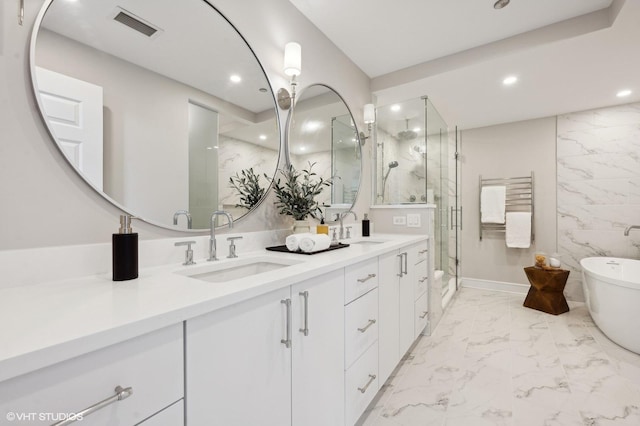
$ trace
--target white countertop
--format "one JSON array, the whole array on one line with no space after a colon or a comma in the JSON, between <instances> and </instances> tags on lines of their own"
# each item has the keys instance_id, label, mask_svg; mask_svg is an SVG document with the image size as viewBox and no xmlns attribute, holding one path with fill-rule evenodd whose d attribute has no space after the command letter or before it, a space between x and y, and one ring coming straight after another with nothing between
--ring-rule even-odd
<instances>
[{"instance_id":1,"label":"white countertop","mask_svg":"<svg viewBox=\"0 0 640 426\"><path fill-rule=\"evenodd\" d=\"M209 264L205 259L195 259L198 265L186 266L176 264L140 270L138 279L119 282L112 281L110 274L34 285L28 285L0 290L0 382L5 380L180 322L234 304L397 249L408 244L419 242L427 239L426 235L386 235L378 234L368 239L386 241L379 244L353 244L349 247L312 255L281 253L264 250L238 254L238 259L222 259L215 264L222 265L243 259L264 256L296 260L300 263L250 277L221 283L210 283L178 274L174 272Z\"/></svg>"}]
</instances>

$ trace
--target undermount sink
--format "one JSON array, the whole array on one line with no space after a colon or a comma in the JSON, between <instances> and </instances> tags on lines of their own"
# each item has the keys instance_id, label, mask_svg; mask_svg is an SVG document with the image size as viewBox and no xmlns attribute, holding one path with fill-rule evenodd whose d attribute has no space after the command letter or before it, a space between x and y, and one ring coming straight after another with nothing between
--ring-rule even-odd
<instances>
[{"instance_id":1,"label":"undermount sink","mask_svg":"<svg viewBox=\"0 0 640 426\"><path fill-rule=\"evenodd\" d=\"M175 273L181 275L208 282L217 283L250 277L300 263L300 261L270 257L259 257L261 258L243 259L220 263L213 263L207 262L208 265L188 267Z\"/></svg>"},{"instance_id":2,"label":"undermount sink","mask_svg":"<svg viewBox=\"0 0 640 426\"><path fill-rule=\"evenodd\" d=\"M372 245L385 243L387 241L377 240L363 240L365 239L348 243L353 245L357 244L362 245Z\"/></svg>"}]
</instances>

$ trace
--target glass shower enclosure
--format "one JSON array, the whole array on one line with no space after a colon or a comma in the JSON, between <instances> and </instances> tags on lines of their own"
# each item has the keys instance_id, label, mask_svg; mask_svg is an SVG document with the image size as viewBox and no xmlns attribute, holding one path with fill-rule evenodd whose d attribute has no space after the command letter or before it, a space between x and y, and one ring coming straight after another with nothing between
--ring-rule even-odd
<instances>
[{"instance_id":1,"label":"glass shower enclosure","mask_svg":"<svg viewBox=\"0 0 640 426\"><path fill-rule=\"evenodd\" d=\"M444 296L452 284L456 289L457 267L459 257L457 231L459 201L457 187L458 167L457 160L456 131L450 132L447 124L427 96L389 105L378 107L376 111L375 140L376 144L375 157L375 183L374 196L376 205L401 204L435 204L435 269L442 272L442 291Z\"/></svg>"}]
</instances>

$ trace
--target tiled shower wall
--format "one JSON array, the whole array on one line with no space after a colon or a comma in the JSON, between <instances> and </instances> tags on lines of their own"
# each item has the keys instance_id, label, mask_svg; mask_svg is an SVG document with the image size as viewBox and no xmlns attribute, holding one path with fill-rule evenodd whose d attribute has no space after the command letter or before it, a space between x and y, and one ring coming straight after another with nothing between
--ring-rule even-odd
<instances>
[{"instance_id":1,"label":"tiled shower wall","mask_svg":"<svg viewBox=\"0 0 640 426\"><path fill-rule=\"evenodd\" d=\"M565 292L571 300L584 300L581 285L580 259L592 256L608 256L640 259L640 231L633 229L628 237L623 236L624 228L632 224L640 225L640 103L631 104L557 116L557 201L558 223L558 249L565 268L571 271Z\"/></svg>"}]
</instances>

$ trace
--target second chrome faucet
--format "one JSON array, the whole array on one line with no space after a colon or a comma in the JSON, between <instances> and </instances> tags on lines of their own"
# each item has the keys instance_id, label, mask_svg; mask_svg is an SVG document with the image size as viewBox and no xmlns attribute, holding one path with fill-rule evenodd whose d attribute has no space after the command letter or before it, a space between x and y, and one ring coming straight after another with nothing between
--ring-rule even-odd
<instances>
[{"instance_id":1,"label":"second chrome faucet","mask_svg":"<svg viewBox=\"0 0 640 426\"><path fill-rule=\"evenodd\" d=\"M217 261L217 247L215 237L215 228L216 216L221 215L226 216L228 221L228 226L230 229L233 228L233 220L232 216L228 213L224 211L216 211L212 213L210 221L210 229L209 252L209 256L208 261Z\"/></svg>"}]
</instances>

